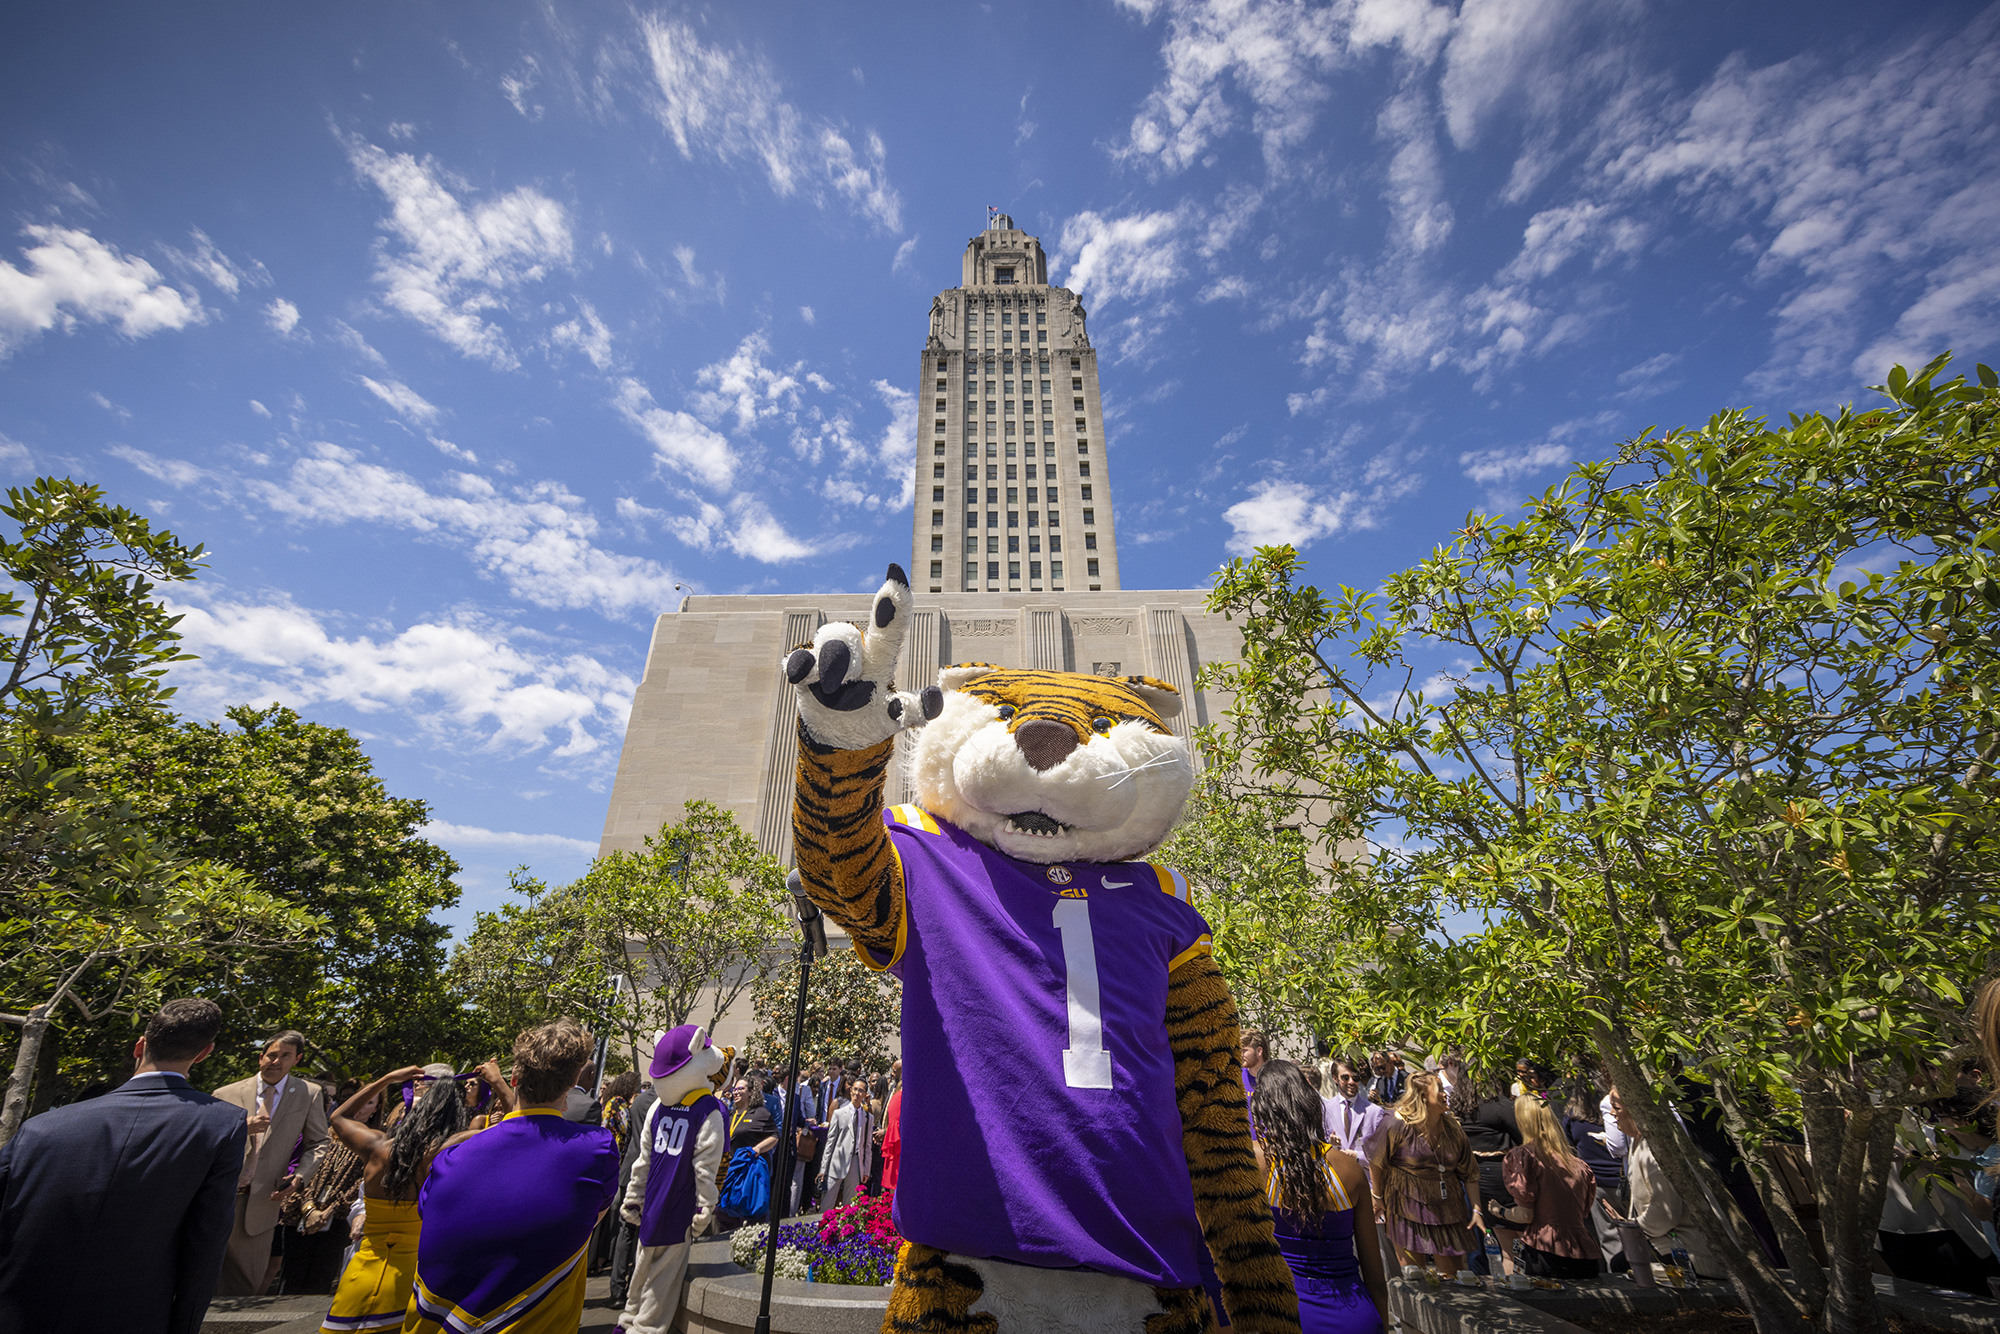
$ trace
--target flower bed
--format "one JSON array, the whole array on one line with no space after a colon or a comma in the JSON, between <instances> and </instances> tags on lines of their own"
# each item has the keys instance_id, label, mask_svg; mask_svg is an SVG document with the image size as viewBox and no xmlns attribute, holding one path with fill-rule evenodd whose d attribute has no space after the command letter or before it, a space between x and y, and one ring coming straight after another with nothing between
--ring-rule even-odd
<instances>
[{"instance_id":1,"label":"flower bed","mask_svg":"<svg viewBox=\"0 0 2000 1334\"><path fill-rule=\"evenodd\" d=\"M832 1284L885 1285L891 1283L896 1257L903 1243L892 1220L892 1192L863 1198L854 1205L827 1211L818 1219L779 1224L776 1275L783 1278ZM746 1225L733 1235L730 1258L746 1270L761 1271L767 1232L766 1225Z\"/></svg>"}]
</instances>

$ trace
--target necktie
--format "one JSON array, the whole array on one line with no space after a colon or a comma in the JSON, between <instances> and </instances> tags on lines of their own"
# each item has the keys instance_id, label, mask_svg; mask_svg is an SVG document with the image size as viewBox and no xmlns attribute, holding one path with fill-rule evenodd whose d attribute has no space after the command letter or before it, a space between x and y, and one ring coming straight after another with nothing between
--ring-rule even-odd
<instances>
[{"instance_id":1,"label":"necktie","mask_svg":"<svg viewBox=\"0 0 2000 1334\"><path fill-rule=\"evenodd\" d=\"M1345 1104L1345 1128L1344 1139L1350 1147L1353 1139L1353 1106L1351 1100Z\"/></svg>"}]
</instances>

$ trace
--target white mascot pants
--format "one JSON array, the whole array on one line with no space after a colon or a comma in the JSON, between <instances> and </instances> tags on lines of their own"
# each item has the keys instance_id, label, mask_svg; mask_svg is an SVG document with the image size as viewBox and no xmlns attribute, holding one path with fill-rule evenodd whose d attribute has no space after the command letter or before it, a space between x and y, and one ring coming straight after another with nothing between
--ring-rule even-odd
<instances>
[{"instance_id":1,"label":"white mascot pants","mask_svg":"<svg viewBox=\"0 0 2000 1334\"><path fill-rule=\"evenodd\" d=\"M619 1322L627 1334L668 1334L681 1303L692 1242L691 1238L680 1245L638 1248L628 1290L628 1300Z\"/></svg>"}]
</instances>

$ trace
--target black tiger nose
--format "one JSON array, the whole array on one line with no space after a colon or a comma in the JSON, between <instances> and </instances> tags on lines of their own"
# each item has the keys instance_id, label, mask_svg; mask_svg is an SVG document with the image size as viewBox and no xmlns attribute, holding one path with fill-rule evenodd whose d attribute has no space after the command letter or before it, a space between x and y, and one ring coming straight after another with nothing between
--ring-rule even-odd
<instances>
[{"instance_id":1,"label":"black tiger nose","mask_svg":"<svg viewBox=\"0 0 2000 1334\"><path fill-rule=\"evenodd\" d=\"M1030 765L1038 771L1044 771L1062 762L1079 745L1075 730L1063 723L1046 719L1035 719L1022 724L1014 731L1014 739Z\"/></svg>"}]
</instances>

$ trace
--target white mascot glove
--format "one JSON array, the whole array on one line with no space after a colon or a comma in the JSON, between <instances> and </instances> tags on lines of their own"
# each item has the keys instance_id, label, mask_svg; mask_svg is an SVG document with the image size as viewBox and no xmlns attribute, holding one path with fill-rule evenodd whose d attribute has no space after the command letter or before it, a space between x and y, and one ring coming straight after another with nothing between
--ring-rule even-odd
<instances>
[{"instance_id":1,"label":"white mascot glove","mask_svg":"<svg viewBox=\"0 0 2000 1334\"><path fill-rule=\"evenodd\" d=\"M905 572L892 562L875 600L871 625L863 628L846 623L830 623L818 629L811 646L794 649L782 666L795 691L802 723L816 743L842 750L863 750L938 716L943 704L941 689L929 684L918 694L894 691L893 680L909 624L912 596Z\"/></svg>"}]
</instances>

